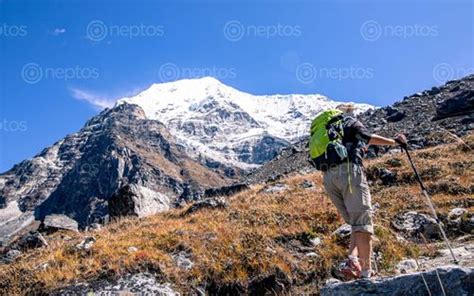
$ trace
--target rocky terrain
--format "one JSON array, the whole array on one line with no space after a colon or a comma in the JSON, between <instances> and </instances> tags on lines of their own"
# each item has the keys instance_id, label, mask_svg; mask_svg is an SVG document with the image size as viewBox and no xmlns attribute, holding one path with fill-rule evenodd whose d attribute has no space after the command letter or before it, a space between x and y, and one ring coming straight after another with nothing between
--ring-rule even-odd
<instances>
[{"instance_id":1,"label":"rocky terrain","mask_svg":"<svg viewBox=\"0 0 474 296\"><path fill-rule=\"evenodd\" d=\"M170 209L190 201L218 194L228 194L239 186L238 182L245 173L273 158L283 148L298 140L310 124L310 118L325 108L335 107L338 103L320 95L291 95L257 96L241 92L225 85L213 78L206 77L153 85L148 89L134 97L121 99L114 108L105 110L87 122L79 132L67 136L35 156L16 165L10 170L0 175L0 242L7 243L11 237L22 231L34 230L49 214L62 214L77 221L80 229L124 215L146 216ZM369 105L358 104L358 111L368 110ZM237 187L226 187L237 182Z\"/></svg>"},{"instance_id":2,"label":"rocky terrain","mask_svg":"<svg viewBox=\"0 0 474 296\"><path fill-rule=\"evenodd\" d=\"M113 196L119 208L128 206L132 208L128 214L143 216L167 210L174 205L197 198L200 192L208 188L220 187L231 183L232 178L240 174L238 168L218 167L210 168L187 156L184 148L176 143L175 139L163 124L155 120L148 120L139 105L122 104L112 109L106 110L90 120L79 132L71 135L49 147L33 158L17 164L9 171L0 176L0 197L0 236L4 241L23 228L29 227L34 220L42 221L48 214L64 214L77 221L81 228L97 222L102 222L109 217L109 199ZM139 196L132 202L138 205L124 203L130 195ZM122 187L131 185L132 189L128 191ZM116 212L121 212L115 206Z\"/></svg>"},{"instance_id":3,"label":"rocky terrain","mask_svg":"<svg viewBox=\"0 0 474 296\"><path fill-rule=\"evenodd\" d=\"M375 255L378 277L373 281L342 282L335 269L345 256L350 230L342 221L323 191L320 173L295 173L277 180L245 188L229 197L209 197L184 207L139 219L131 217L77 233L72 222L56 224L59 217L50 218L39 232L30 233L3 250L0 267L0 291L6 291L10 294L41 294L132 293L146 292L159 295L318 295L371 295L398 294L429 295L422 279L426 280L432 295L440 295L441 286L447 291L447 295L469 295L474 291L473 280L474 191L473 184L474 175L472 153L474 137L470 135L463 138L464 143L442 145L413 152L413 157L452 242L459 264L453 267L449 255L420 192L404 154L397 152L367 162L367 170L373 196L376 231ZM58 225L71 225L70 230L58 229ZM133 192L135 188L128 188L125 192ZM440 285L436 271L440 276Z\"/></svg>"},{"instance_id":4,"label":"rocky terrain","mask_svg":"<svg viewBox=\"0 0 474 296\"><path fill-rule=\"evenodd\" d=\"M242 93L209 79L156 85L136 97L123 99L114 108L105 110L87 122L84 128L49 147L33 158L19 163L0 177L0 291L10 294L65 294L146 292L162 295L200 294L237 295L292 294L299 295L402 294L409 292L425 296L427 290L420 278L429 278L428 289L437 295L441 286L432 281L439 276L454 296L473 292L473 234L474 224L473 149L474 75L405 98L392 106L367 111L358 115L371 131L389 136L402 131L408 136L416 164L439 211L460 262L458 267L444 267L435 272L434 268L451 264L435 223L419 194L419 189L404 155L396 150L369 150L369 156L383 155L370 161L366 171L373 195L377 227L376 260L380 278L372 282L341 282L335 269L344 257L350 232L324 194L320 175L308 163L307 140L299 130L306 130L311 118L322 108L334 107L338 103L319 96L309 98L320 105L309 108L304 96L270 96L269 101L281 100L289 105L275 111L250 103L254 96ZM197 95L193 97L178 88L181 83L191 84ZM250 169L258 167L253 172L243 177ZM237 97L243 100L240 104L234 103ZM180 98L186 103L173 104Z\"/></svg>"},{"instance_id":5,"label":"rocky terrain","mask_svg":"<svg viewBox=\"0 0 474 296\"><path fill-rule=\"evenodd\" d=\"M474 129L474 74L459 80L449 81L444 85L406 97L391 106L380 108L362 113L358 116L370 131L385 136L392 137L401 132L408 137L410 147L416 149L454 142ZM283 149L278 156L247 176L248 182L255 183L278 178L292 172L313 170L308 161L308 137L295 144ZM386 153L389 149L382 148L376 152L371 148L368 155L372 157L377 153Z\"/></svg>"}]
</instances>

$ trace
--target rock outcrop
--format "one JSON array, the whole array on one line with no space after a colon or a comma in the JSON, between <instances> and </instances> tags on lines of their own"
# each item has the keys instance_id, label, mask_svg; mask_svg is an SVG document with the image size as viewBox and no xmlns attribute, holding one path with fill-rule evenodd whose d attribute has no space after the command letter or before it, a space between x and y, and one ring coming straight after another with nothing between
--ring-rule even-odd
<instances>
[{"instance_id":1,"label":"rock outcrop","mask_svg":"<svg viewBox=\"0 0 474 296\"><path fill-rule=\"evenodd\" d=\"M0 209L0 233L4 236L8 236L29 224L33 219L40 220L51 214L63 214L77 221L80 228L104 219L108 214L108 202L112 195L128 184L133 184L159 193L168 198L170 206L177 200L209 188L227 186L230 182L225 173L218 168L212 169L189 157L183 147L177 144L175 139L163 124L156 120L148 120L140 106L125 103L111 109L107 109L91 119L79 132L69 135L31 159L22 162L0 176L0 193L2 205L5 209ZM166 198L160 199L165 204ZM235 170L235 176L240 174ZM6 222L2 223L4 216Z\"/></svg>"},{"instance_id":2,"label":"rock outcrop","mask_svg":"<svg viewBox=\"0 0 474 296\"><path fill-rule=\"evenodd\" d=\"M408 274L385 278L377 279L369 281L365 280L361 280L343 283L338 281L331 282L321 289L321 296L339 296L362 295L443 295L443 288L447 295L471 295L474 290L474 269L468 267L446 266L427 272ZM440 284L436 272L439 274L443 287ZM426 288L423 277L428 285Z\"/></svg>"},{"instance_id":3,"label":"rock outcrop","mask_svg":"<svg viewBox=\"0 0 474 296\"><path fill-rule=\"evenodd\" d=\"M91 293L95 295L151 295L174 296L178 296L181 294L174 290L170 284L158 282L155 276L149 273L140 273L138 274L130 274L122 277L115 281L100 280L92 283L79 283L75 285L64 288L52 294L53 295L85 295Z\"/></svg>"},{"instance_id":4,"label":"rock outcrop","mask_svg":"<svg viewBox=\"0 0 474 296\"><path fill-rule=\"evenodd\" d=\"M40 227L43 230L47 232L53 232L59 230L63 230L78 231L78 224L75 220L68 217L68 216L57 214L53 214L51 215L47 215L44 219Z\"/></svg>"},{"instance_id":5,"label":"rock outcrop","mask_svg":"<svg viewBox=\"0 0 474 296\"><path fill-rule=\"evenodd\" d=\"M427 215L419 213L415 211L407 211L409 212L400 213L393 218L392 225L397 231L402 233L409 237L415 237L422 233L427 239L439 237L439 229L435 219L430 217Z\"/></svg>"},{"instance_id":6,"label":"rock outcrop","mask_svg":"<svg viewBox=\"0 0 474 296\"><path fill-rule=\"evenodd\" d=\"M170 200L166 195L156 192L145 187L134 184L128 184L122 188L111 197L108 203L109 205L109 213L110 217L131 216L144 217L169 210L170 206Z\"/></svg>"},{"instance_id":7,"label":"rock outcrop","mask_svg":"<svg viewBox=\"0 0 474 296\"><path fill-rule=\"evenodd\" d=\"M462 79L451 81L440 87L435 87L429 90L406 97L391 106L375 109L371 109L359 115L359 119L363 122L370 131L385 136L392 137L399 133L403 133L407 136L411 148L415 149L458 141L458 137L463 136L474 129L474 74ZM309 135L299 142L282 150L277 157L247 175L246 180L250 184L276 180L283 176L293 172L306 172L314 170L309 161L308 143ZM390 148L370 149L368 155L372 157L378 154L388 152ZM388 172L383 172L384 183L391 183L395 177Z\"/></svg>"},{"instance_id":8,"label":"rock outcrop","mask_svg":"<svg viewBox=\"0 0 474 296\"><path fill-rule=\"evenodd\" d=\"M215 197L213 198L206 198L202 200L196 202L192 205L185 211L184 215L188 215L198 211L202 209L224 209L228 207L228 203L227 202L223 197Z\"/></svg>"}]
</instances>

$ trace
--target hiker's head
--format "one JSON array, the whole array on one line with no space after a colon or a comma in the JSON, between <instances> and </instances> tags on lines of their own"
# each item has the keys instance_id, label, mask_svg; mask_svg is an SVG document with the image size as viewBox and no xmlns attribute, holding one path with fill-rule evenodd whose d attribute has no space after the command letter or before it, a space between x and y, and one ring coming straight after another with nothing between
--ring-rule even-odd
<instances>
[{"instance_id":1,"label":"hiker's head","mask_svg":"<svg viewBox=\"0 0 474 296\"><path fill-rule=\"evenodd\" d=\"M353 103L344 103L339 105L335 108L345 113L347 113L349 114L354 112L356 108L355 107Z\"/></svg>"}]
</instances>

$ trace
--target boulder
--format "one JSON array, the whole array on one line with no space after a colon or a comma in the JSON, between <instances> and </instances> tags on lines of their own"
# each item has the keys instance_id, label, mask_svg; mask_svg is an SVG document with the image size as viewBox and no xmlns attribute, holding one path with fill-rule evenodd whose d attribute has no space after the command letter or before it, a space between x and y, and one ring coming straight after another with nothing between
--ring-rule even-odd
<instances>
[{"instance_id":1,"label":"boulder","mask_svg":"<svg viewBox=\"0 0 474 296\"><path fill-rule=\"evenodd\" d=\"M463 216L467 214L468 212L466 209L462 208L455 208L451 210L448 215L448 223L454 226L455 225L460 225L462 221Z\"/></svg>"},{"instance_id":2,"label":"boulder","mask_svg":"<svg viewBox=\"0 0 474 296\"><path fill-rule=\"evenodd\" d=\"M224 196L230 196L238 193L242 191L250 189L248 185L244 183L238 183L240 184L235 184L218 188L214 188L206 189L204 193L204 197L209 198L209 197Z\"/></svg>"},{"instance_id":3,"label":"boulder","mask_svg":"<svg viewBox=\"0 0 474 296\"><path fill-rule=\"evenodd\" d=\"M191 255L183 251L179 252L176 252L178 253L172 255L172 257L179 268L186 270L188 270L192 268L194 264L190 259Z\"/></svg>"},{"instance_id":4,"label":"boulder","mask_svg":"<svg viewBox=\"0 0 474 296\"><path fill-rule=\"evenodd\" d=\"M370 281L362 280L347 282L339 282L333 281L327 284L321 290L321 296L340 296L363 295L429 295L421 275L422 273L428 285L431 295L443 295L435 270L432 270L428 272L408 274L376 279ZM437 269L445 290L450 295L471 295L474 288L474 270L468 267L446 266Z\"/></svg>"},{"instance_id":5,"label":"boulder","mask_svg":"<svg viewBox=\"0 0 474 296\"><path fill-rule=\"evenodd\" d=\"M397 112L389 116L387 119L388 122L396 122L400 121L406 117L406 114L402 112L398 112L397 110Z\"/></svg>"},{"instance_id":6,"label":"boulder","mask_svg":"<svg viewBox=\"0 0 474 296\"><path fill-rule=\"evenodd\" d=\"M268 193L278 193L283 192L288 190L289 188L287 185L279 183L276 184L267 186L263 190L263 192Z\"/></svg>"},{"instance_id":7,"label":"boulder","mask_svg":"<svg viewBox=\"0 0 474 296\"><path fill-rule=\"evenodd\" d=\"M319 246L322 242L320 238L318 237L314 237L316 238L310 239L310 243L315 247Z\"/></svg>"},{"instance_id":8,"label":"boulder","mask_svg":"<svg viewBox=\"0 0 474 296\"><path fill-rule=\"evenodd\" d=\"M47 247L48 245L47 241L46 240L41 233L40 233L36 231L30 231L30 232L23 236L19 238L17 242L14 244L18 249L23 250L32 249L42 247Z\"/></svg>"},{"instance_id":9,"label":"boulder","mask_svg":"<svg viewBox=\"0 0 474 296\"><path fill-rule=\"evenodd\" d=\"M437 105L435 120L467 114L474 112L474 89L466 89L456 96L452 98L446 100Z\"/></svg>"},{"instance_id":10,"label":"boulder","mask_svg":"<svg viewBox=\"0 0 474 296\"><path fill-rule=\"evenodd\" d=\"M54 214L50 215L47 215L44 219L40 227L40 229L41 229L49 233L52 232L59 230L69 230L73 231L78 232L78 222L71 218L65 215L59 214Z\"/></svg>"},{"instance_id":11,"label":"boulder","mask_svg":"<svg viewBox=\"0 0 474 296\"><path fill-rule=\"evenodd\" d=\"M415 211L410 211L397 214L392 222L393 227L397 230L402 232L411 237L414 237L421 233L428 239L439 238L439 229L436 220L424 214L419 213Z\"/></svg>"},{"instance_id":12,"label":"boulder","mask_svg":"<svg viewBox=\"0 0 474 296\"><path fill-rule=\"evenodd\" d=\"M14 262L22 253L18 250L14 249L11 249L3 255L0 259L0 263L2 263L6 264Z\"/></svg>"},{"instance_id":13,"label":"boulder","mask_svg":"<svg viewBox=\"0 0 474 296\"><path fill-rule=\"evenodd\" d=\"M397 174L387 169L381 169L379 172L379 177L382 182L383 185L392 185L396 183L397 181Z\"/></svg>"},{"instance_id":14,"label":"boulder","mask_svg":"<svg viewBox=\"0 0 474 296\"><path fill-rule=\"evenodd\" d=\"M332 234L336 236L340 239L343 239L350 236L352 231L352 229L351 225L348 224L344 224L342 225L332 233Z\"/></svg>"},{"instance_id":15,"label":"boulder","mask_svg":"<svg viewBox=\"0 0 474 296\"><path fill-rule=\"evenodd\" d=\"M404 274L413 272L417 270L418 269L418 265L415 259L406 259L399 262L396 267L396 270L400 273Z\"/></svg>"},{"instance_id":16,"label":"boulder","mask_svg":"<svg viewBox=\"0 0 474 296\"><path fill-rule=\"evenodd\" d=\"M95 244L96 240L94 237L86 237L86 238L74 247L78 250L88 250Z\"/></svg>"},{"instance_id":17,"label":"boulder","mask_svg":"<svg viewBox=\"0 0 474 296\"><path fill-rule=\"evenodd\" d=\"M467 233L472 234L474 233L474 215L471 213L468 214L462 217L460 227L462 231Z\"/></svg>"},{"instance_id":18,"label":"boulder","mask_svg":"<svg viewBox=\"0 0 474 296\"><path fill-rule=\"evenodd\" d=\"M184 213L184 215L188 215L192 213L196 212L202 209L224 209L228 207L228 204L224 197L217 197L215 198L207 198L196 202L187 209Z\"/></svg>"},{"instance_id":19,"label":"boulder","mask_svg":"<svg viewBox=\"0 0 474 296\"><path fill-rule=\"evenodd\" d=\"M117 191L109 200L109 213L111 217L131 216L144 217L169 210L170 206L170 199L165 195L152 190L145 187L134 184L128 184Z\"/></svg>"},{"instance_id":20,"label":"boulder","mask_svg":"<svg viewBox=\"0 0 474 296\"><path fill-rule=\"evenodd\" d=\"M154 275L147 273L141 273L137 274L129 274L122 277L116 281L106 280L100 280L88 283L87 282L79 283L69 286L54 292L52 295L133 295L150 295L173 296L177 296L181 294L174 290L169 283L159 283Z\"/></svg>"},{"instance_id":21,"label":"boulder","mask_svg":"<svg viewBox=\"0 0 474 296\"><path fill-rule=\"evenodd\" d=\"M275 272L268 275L264 275L258 276L251 280L248 286L248 295L284 295L286 291L288 291L291 286L292 282L290 278L286 275L287 274L278 268Z\"/></svg>"},{"instance_id":22,"label":"boulder","mask_svg":"<svg viewBox=\"0 0 474 296\"><path fill-rule=\"evenodd\" d=\"M134 246L131 246L127 248L128 252L133 253L138 251L138 248Z\"/></svg>"},{"instance_id":23,"label":"boulder","mask_svg":"<svg viewBox=\"0 0 474 296\"><path fill-rule=\"evenodd\" d=\"M387 107L382 108L385 112L388 117L393 115L399 112L399 110L391 106L387 106Z\"/></svg>"}]
</instances>

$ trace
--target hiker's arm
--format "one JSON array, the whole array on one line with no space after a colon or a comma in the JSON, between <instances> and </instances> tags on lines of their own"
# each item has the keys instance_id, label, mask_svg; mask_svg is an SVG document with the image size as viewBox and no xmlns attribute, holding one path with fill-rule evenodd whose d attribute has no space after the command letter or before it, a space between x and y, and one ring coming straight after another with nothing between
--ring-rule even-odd
<instances>
[{"instance_id":1,"label":"hiker's arm","mask_svg":"<svg viewBox=\"0 0 474 296\"><path fill-rule=\"evenodd\" d=\"M389 146L404 145L401 147L406 147L407 140L405 136L401 134L397 135L395 139L386 138L379 135L370 133L360 122L361 121L356 121L352 126L352 130L356 132L356 137L363 141L369 145L382 146Z\"/></svg>"},{"instance_id":2,"label":"hiker's arm","mask_svg":"<svg viewBox=\"0 0 474 296\"><path fill-rule=\"evenodd\" d=\"M372 134L368 144L371 145L384 146L382 145L391 146L397 145L396 141L393 139L386 138L375 134Z\"/></svg>"},{"instance_id":3,"label":"hiker's arm","mask_svg":"<svg viewBox=\"0 0 474 296\"><path fill-rule=\"evenodd\" d=\"M375 134L372 134L368 144L371 145L379 145L379 146L383 145L390 146L401 145L406 148L407 142L407 140L405 136L401 134L397 135L395 139L386 138Z\"/></svg>"}]
</instances>

